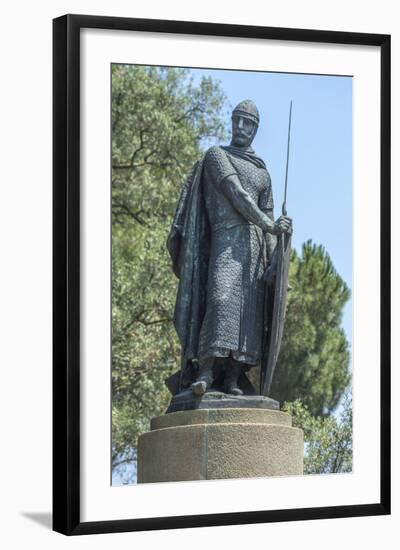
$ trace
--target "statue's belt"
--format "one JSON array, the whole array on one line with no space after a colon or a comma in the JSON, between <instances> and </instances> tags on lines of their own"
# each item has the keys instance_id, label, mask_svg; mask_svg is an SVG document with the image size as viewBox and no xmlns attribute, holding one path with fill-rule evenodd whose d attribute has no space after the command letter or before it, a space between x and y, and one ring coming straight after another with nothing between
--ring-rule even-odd
<instances>
[{"instance_id":1,"label":"statue's belt","mask_svg":"<svg viewBox=\"0 0 400 550\"><path fill-rule=\"evenodd\" d=\"M224 221L226 222L215 223L217 224L212 224L211 227L212 232L218 231L222 229L231 229L238 226L252 226L257 227L256 225L250 222L244 221Z\"/></svg>"}]
</instances>

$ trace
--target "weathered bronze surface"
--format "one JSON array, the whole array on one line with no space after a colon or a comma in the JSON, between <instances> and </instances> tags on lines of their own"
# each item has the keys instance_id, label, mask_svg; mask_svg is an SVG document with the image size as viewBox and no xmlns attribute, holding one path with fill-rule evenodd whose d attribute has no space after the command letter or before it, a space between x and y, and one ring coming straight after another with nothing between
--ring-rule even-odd
<instances>
[{"instance_id":1,"label":"weathered bronze surface","mask_svg":"<svg viewBox=\"0 0 400 550\"><path fill-rule=\"evenodd\" d=\"M259 125L259 110L252 101L244 100L234 109L232 115L232 139L230 145L211 147L193 169L183 187L167 244L175 273L179 279L174 322L182 347L182 369L165 382L175 397L173 410L179 410L179 401L185 402L184 408L190 408L190 391L193 396L193 408L197 408L205 393L218 391L231 396L256 396L257 392L245 374L261 362L260 393L265 396L269 388L281 341L283 326L288 264L290 251L291 220L285 215L274 221L271 178L264 162L250 147ZM186 392L183 400L176 396L181 392ZM271 401L271 407L276 409L276 402ZM220 403L226 403L224 399L216 399Z\"/></svg>"}]
</instances>

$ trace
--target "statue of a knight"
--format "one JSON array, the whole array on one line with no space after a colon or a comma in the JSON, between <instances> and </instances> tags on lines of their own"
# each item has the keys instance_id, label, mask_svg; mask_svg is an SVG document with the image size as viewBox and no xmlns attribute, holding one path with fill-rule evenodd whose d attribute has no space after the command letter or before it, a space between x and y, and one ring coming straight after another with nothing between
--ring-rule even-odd
<instances>
[{"instance_id":1,"label":"statue of a knight","mask_svg":"<svg viewBox=\"0 0 400 550\"><path fill-rule=\"evenodd\" d=\"M255 392L245 373L265 359L265 338L268 307L265 300L268 274L272 270L274 249L279 235L292 233L291 219L284 215L274 221L271 179L264 162L250 147L259 126L259 113L255 104L248 99L238 104L232 114L232 138L229 146L212 146L193 168L183 187L167 244L175 273L179 279L174 321L182 347L182 366L175 385L170 381L170 388L173 393L190 389L198 397L211 389L238 396Z\"/></svg>"}]
</instances>

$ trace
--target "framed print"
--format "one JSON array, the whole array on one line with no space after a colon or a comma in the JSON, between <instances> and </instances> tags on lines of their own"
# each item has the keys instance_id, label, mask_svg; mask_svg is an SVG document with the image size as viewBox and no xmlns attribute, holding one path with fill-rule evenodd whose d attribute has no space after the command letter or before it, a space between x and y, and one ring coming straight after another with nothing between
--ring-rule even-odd
<instances>
[{"instance_id":1,"label":"framed print","mask_svg":"<svg viewBox=\"0 0 400 550\"><path fill-rule=\"evenodd\" d=\"M340 32L74 15L54 19L54 146L53 443L53 529L66 535L390 514L390 36Z\"/></svg>"}]
</instances>

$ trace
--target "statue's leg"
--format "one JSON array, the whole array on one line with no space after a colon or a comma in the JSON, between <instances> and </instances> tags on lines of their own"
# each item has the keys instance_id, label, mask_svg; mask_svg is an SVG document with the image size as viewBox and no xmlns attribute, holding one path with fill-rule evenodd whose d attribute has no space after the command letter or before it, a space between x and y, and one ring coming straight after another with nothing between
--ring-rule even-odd
<instances>
[{"instance_id":1,"label":"statue's leg","mask_svg":"<svg viewBox=\"0 0 400 550\"><path fill-rule=\"evenodd\" d=\"M193 392L197 395L203 395L212 384L213 382L213 373L214 357L209 357L211 358L206 358L199 361L199 373L197 378L191 386Z\"/></svg>"},{"instance_id":2,"label":"statue's leg","mask_svg":"<svg viewBox=\"0 0 400 550\"><path fill-rule=\"evenodd\" d=\"M224 385L224 389L225 393L236 395L243 395L243 391L238 387L238 380L240 375L242 371L242 364L231 357L229 364L227 364L225 372Z\"/></svg>"}]
</instances>

